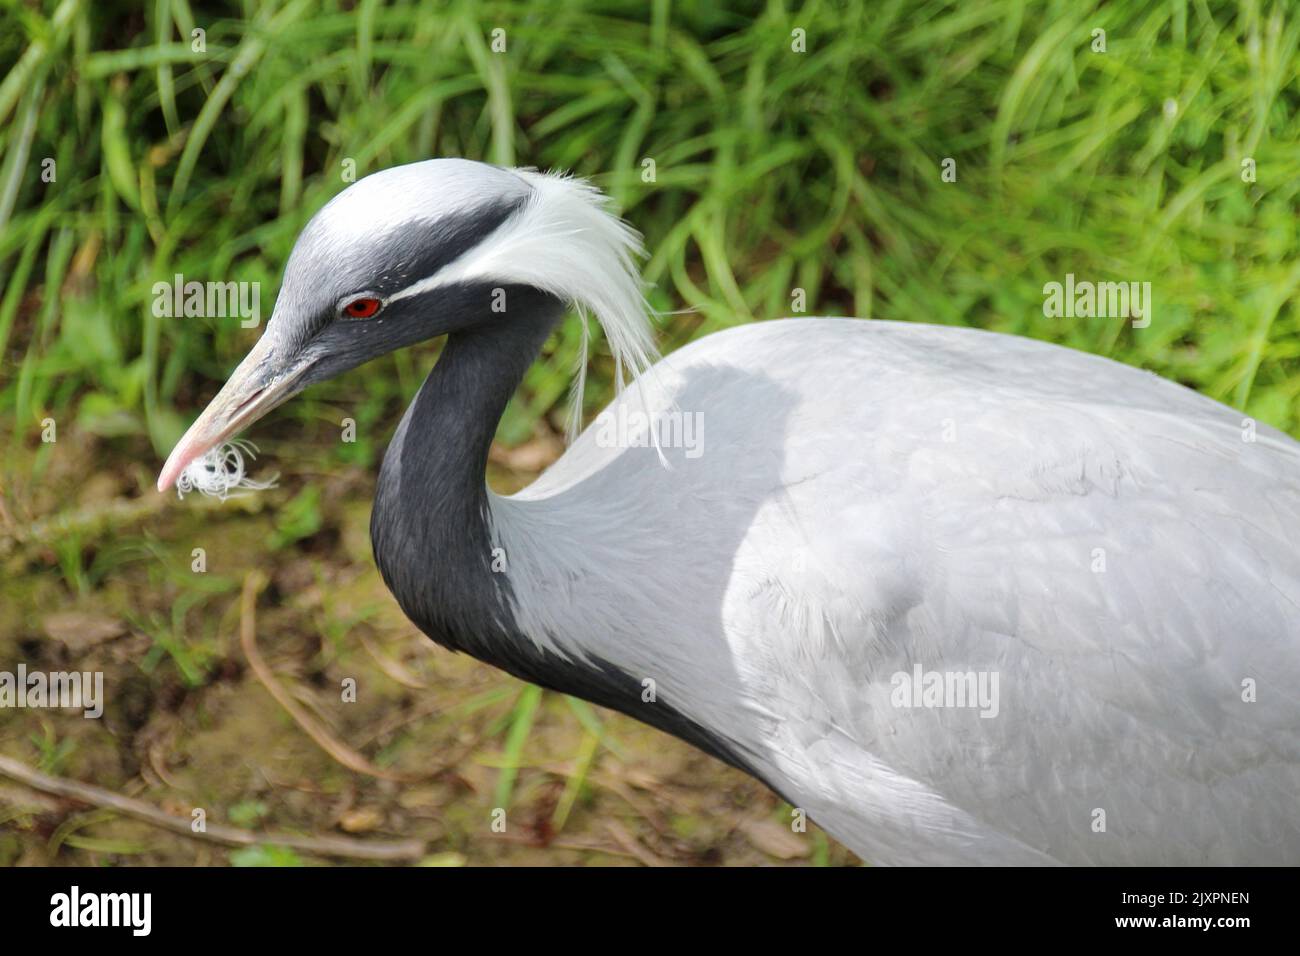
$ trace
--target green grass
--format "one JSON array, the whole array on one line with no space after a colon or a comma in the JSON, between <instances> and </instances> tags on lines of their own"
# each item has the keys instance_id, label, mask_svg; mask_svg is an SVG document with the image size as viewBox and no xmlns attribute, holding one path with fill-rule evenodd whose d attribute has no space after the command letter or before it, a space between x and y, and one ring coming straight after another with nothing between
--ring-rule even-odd
<instances>
[{"instance_id":1,"label":"green grass","mask_svg":"<svg viewBox=\"0 0 1300 956\"><path fill-rule=\"evenodd\" d=\"M805 312L984 327L1058 342L1151 369L1300 436L1300 258L1296 258L1300 183L1300 11L1287 3L1192 0L882 0L870 3L466 2L302 0L233 3L0 0L0 444L21 449L0 463L0 545L10 511L51 540L45 571L70 600L104 593L126 562L151 558L149 529L132 556L103 546L116 520L126 527L151 515L135 498L104 514L41 491L59 446L40 441L51 419L62 442L91 443L98 468L123 470L143 496L169 448L257 337L236 319L159 319L151 313L152 284L172 278L260 282L265 317L296 233L312 214L355 175L436 155L569 170L594 179L645 237L663 351L727 325ZM432 344L383 359L309 392L258 425L256 436L285 438L316 471L374 470L393 427L437 351ZM229 552L210 549L224 572L209 579L151 562L149 576L174 602L120 612L153 641L140 666L152 677L174 670L187 688L207 681L241 570ZM559 423L582 332L574 316L551 339L502 423L499 438L512 445ZM1042 286L1070 274L1096 281L1150 281L1156 301L1151 324L1045 317ZM536 727L555 700L491 689L484 699L505 708L490 730L501 746L495 804L514 801ZM305 476L291 484L263 553L298 553L338 508ZM589 706L566 710L580 742L551 817L557 830L583 803L596 753L619 748ZM613 370L598 346L585 405L589 417L610 395ZM330 653L344 653L353 621L320 611ZM46 765L62 764L71 745L37 735ZM284 862L269 851L248 849L237 863ZM356 442L337 441L341 418L356 419ZM190 49L194 27L205 30L206 51ZM944 159L956 160L956 182L941 179ZM492 50L496 28L505 29L506 52ZM1096 29L1106 30L1106 52L1092 50Z\"/></svg>"}]
</instances>

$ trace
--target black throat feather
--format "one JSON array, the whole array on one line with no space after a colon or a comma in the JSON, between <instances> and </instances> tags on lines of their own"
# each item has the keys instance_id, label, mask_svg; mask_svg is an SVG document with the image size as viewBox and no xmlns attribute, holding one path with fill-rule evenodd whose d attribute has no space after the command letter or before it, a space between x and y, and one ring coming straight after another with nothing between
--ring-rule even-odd
<instances>
[{"instance_id":1,"label":"black throat feather","mask_svg":"<svg viewBox=\"0 0 1300 956\"><path fill-rule=\"evenodd\" d=\"M531 287L508 286L503 289L509 312L481 322L465 322L464 330L449 334L441 357L402 418L382 464L371 521L372 546L380 573L406 615L436 642L452 650L468 653L521 679L615 709L676 736L734 766L762 779L750 754L736 742L693 721L663 699L644 702L641 681L612 663L595 658L565 660L540 648L517 626L509 574L493 572L493 538L485 468L494 433L508 402L566 308L557 298ZM456 302L480 302L486 312L494 289L459 289Z\"/></svg>"}]
</instances>

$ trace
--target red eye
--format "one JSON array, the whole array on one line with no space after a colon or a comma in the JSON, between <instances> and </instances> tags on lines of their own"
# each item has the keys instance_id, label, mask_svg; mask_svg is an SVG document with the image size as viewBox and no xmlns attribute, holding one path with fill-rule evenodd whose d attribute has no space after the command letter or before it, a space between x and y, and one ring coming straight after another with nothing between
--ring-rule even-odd
<instances>
[{"instance_id":1,"label":"red eye","mask_svg":"<svg viewBox=\"0 0 1300 956\"><path fill-rule=\"evenodd\" d=\"M344 306L344 313L348 316L354 318L367 318L377 314L382 304L377 298L362 297L351 301Z\"/></svg>"}]
</instances>

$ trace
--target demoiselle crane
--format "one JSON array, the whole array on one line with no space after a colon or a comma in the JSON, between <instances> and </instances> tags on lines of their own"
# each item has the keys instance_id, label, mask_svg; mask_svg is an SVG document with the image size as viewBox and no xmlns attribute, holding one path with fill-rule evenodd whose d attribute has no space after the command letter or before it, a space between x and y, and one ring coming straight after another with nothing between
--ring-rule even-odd
<instances>
[{"instance_id":1,"label":"demoiselle crane","mask_svg":"<svg viewBox=\"0 0 1300 956\"><path fill-rule=\"evenodd\" d=\"M745 325L708 336L655 363L632 233L583 180L446 158L379 171L335 196L305 227L290 256L272 317L258 342L172 452L158 481L167 490L191 464L306 387L408 344L447 335L443 352L400 422L382 463L370 527L376 563L401 608L430 638L538 684L609 706L664 730L757 777L873 864L1300 864L1300 443L1216 402L1147 372L1058 346L986 331L853 319L792 319ZM553 328L571 306L596 316L620 365L640 374L530 488L505 498L485 487L486 457L502 412ZM701 425L693 445L655 424L684 417Z\"/></svg>"}]
</instances>

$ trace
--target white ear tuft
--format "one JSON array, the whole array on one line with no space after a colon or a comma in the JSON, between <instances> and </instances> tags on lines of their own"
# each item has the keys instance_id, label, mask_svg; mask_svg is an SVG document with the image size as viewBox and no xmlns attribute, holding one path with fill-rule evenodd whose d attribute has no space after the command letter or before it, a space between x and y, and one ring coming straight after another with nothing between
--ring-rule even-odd
<instances>
[{"instance_id":1,"label":"white ear tuft","mask_svg":"<svg viewBox=\"0 0 1300 956\"><path fill-rule=\"evenodd\" d=\"M510 170L531 190L520 208L489 237L431 278L439 285L474 279L529 285L567 301L584 318L595 315L615 360L618 391L624 390L624 369L640 381L643 390L653 385L646 374L657 358L649 318L650 310L636 263L644 254L639 234L608 209L605 195L585 180L566 175L519 168ZM575 438L581 426L582 389L585 383L589 335L585 325L570 411L570 437Z\"/></svg>"},{"instance_id":2,"label":"white ear tuft","mask_svg":"<svg viewBox=\"0 0 1300 956\"><path fill-rule=\"evenodd\" d=\"M622 391L624 369L635 379L647 371L657 358L649 317L650 312L636 261L644 256L640 234L610 211L605 195L585 180L561 174L515 168L514 172L534 190L523 208L482 248L481 255L490 261L475 261L471 267L474 272L495 274L545 290L571 303L585 320L593 314L601 326L616 363L618 389ZM585 383L589 336L585 326L569 417L571 437L581 428L582 389ZM469 256L479 259L478 250Z\"/></svg>"}]
</instances>

